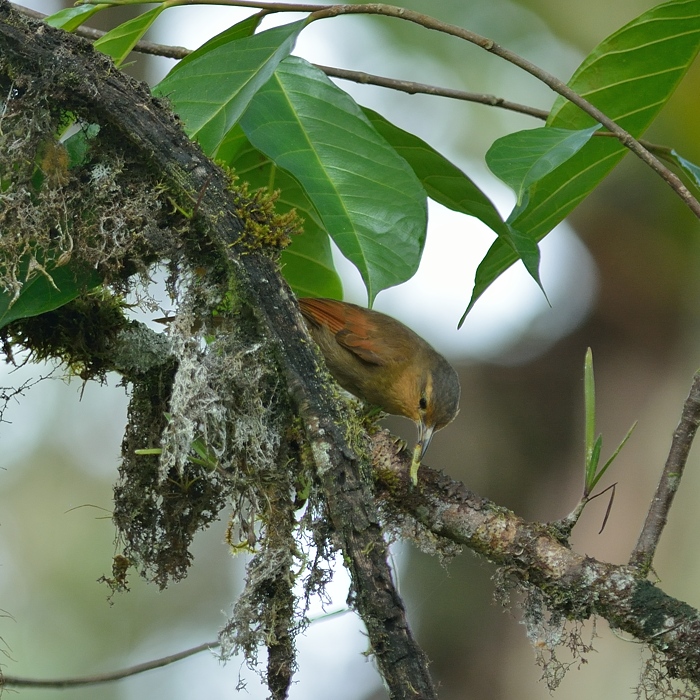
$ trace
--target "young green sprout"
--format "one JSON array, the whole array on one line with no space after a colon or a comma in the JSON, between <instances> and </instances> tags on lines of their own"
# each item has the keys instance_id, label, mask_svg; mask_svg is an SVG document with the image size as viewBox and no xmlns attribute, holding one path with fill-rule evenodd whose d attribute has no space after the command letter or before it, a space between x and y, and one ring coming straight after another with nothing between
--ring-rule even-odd
<instances>
[{"instance_id":1,"label":"young green sprout","mask_svg":"<svg viewBox=\"0 0 700 700\"><path fill-rule=\"evenodd\" d=\"M568 537L588 502L612 488L614 497L614 484L598 494L591 496L593 490L616 458L636 427L636 421L631 427L611 457L600 467L600 458L602 446L602 435L596 435L595 385L593 367L592 351L589 347L586 353L584 367L585 439L584 489L582 497L574 510L565 518L554 524L564 537ZM612 503L612 496L600 531L605 527Z\"/></svg>"}]
</instances>

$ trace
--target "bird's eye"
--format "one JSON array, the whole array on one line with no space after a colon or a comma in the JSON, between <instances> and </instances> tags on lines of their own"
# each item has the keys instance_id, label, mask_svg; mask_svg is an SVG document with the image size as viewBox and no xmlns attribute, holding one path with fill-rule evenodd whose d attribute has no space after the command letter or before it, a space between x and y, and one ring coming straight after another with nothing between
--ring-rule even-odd
<instances>
[{"instance_id":1,"label":"bird's eye","mask_svg":"<svg viewBox=\"0 0 700 700\"><path fill-rule=\"evenodd\" d=\"M419 403L419 407L422 411L427 409L427 400L424 396L420 398Z\"/></svg>"}]
</instances>

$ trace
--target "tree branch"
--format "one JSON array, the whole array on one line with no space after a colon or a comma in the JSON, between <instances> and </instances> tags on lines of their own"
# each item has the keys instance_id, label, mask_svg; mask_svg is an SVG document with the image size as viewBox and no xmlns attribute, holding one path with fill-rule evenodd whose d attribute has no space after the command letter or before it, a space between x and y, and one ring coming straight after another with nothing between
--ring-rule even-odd
<instances>
[{"instance_id":1,"label":"tree branch","mask_svg":"<svg viewBox=\"0 0 700 700\"><path fill-rule=\"evenodd\" d=\"M190 649L113 672L71 678L53 679L35 679L10 676L0 676L0 687L20 687L51 688L58 689L106 683L124 679L147 671L166 666L202 652L220 647L218 640L213 642L204 643Z\"/></svg>"},{"instance_id":2,"label":"tree branch","mask_svg":"<svg viewBox=\"0 0 700 700\"><path fill-rule=\"evenodd\" d=\"M671 447L658 485L641 532L629 562L631 566L637 567L643 575L647 574L651 567L656 548L667 522L669 512L681 480L691 446L700 422L700 372L696 372L689 394L685 402L679 423L673 435Z\"/></svg>"},{"instance_id":3,"label":"tree branch","mask_svg":"<svg viewBox=\"0 0 700 700\"><path fill-rule=\"evenodd\" d=\"M369 84L411 94L425 94L481 104L504 109L543 120L547 119L549 111L509 101L495 95L470 92L412 81L390 78L363 72L316 64L312 64L328 76L363 84ZM141 40L135 44L132 50L135 52L179 60L191 54L193 51L184 47L160 44ZM82 25L72 32L93 41L103 37L107 32ZM46 14L11 3L16 10L29 17L40 19L47 18Z\"/></svg>"},{"instance_id":4,"label":"tree branch","mask_svg":"<svg viewBox=\"0 0 700 700\"><path fill-rule=\"evenodd\" d=\"M436 536L466 546L503 568L529 591L534 587L544 595L548 607L563 614L568 619L584 620L594 614L605 618L612 627L629 633L661 654L672 677L685 679L700 686L700 612L685 603L673 598L639 575L639 571L631 566L608 564L574 552L546 525L526 522L511 512L467 490L464 485L424 465L419 472L419 487L412 490L408 478L411 456L406 450L396 453L394 438L384 430L373 437L373 458L379 485L378 494L396 511L409 514Z\"/></svg>"},{"instance_id":5,"label":"tree branch","mask_svg":"<svg viewBox=\"0 0 700 700\"><path fill-rule=\"evenodd\" d=\"M411 94L423 94L438 96L500 108L544 120L548 117L549 111L509 101L495 95L480 93L474 93L411 81L395 79L363 72L314 64L318 68L323 71L326 75L362 84L369 84Z\"/></svg>"}]
</instances>

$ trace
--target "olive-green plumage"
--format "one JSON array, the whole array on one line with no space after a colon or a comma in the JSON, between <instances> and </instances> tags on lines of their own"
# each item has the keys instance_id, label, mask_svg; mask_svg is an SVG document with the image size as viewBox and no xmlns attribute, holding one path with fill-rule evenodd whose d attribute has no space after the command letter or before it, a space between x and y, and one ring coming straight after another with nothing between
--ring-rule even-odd
<instances>
[{"instance_id":1,"label":"olive-green plumage","mask_svg":"<svg viewBox=\"0 0 700 700\"><path fill-rule=\"evenodd\" d=\"M416 422L419 432L420 457L425 453L433 433L450 423L458 413L460 386L457 374L445 358L417 334L400 322L387 315L351 304L329 299L300 298L299 305L311 334L321 349L330 372L342 387L359 398L392 414L405 416Z\"/></svg>"}]
</instances>

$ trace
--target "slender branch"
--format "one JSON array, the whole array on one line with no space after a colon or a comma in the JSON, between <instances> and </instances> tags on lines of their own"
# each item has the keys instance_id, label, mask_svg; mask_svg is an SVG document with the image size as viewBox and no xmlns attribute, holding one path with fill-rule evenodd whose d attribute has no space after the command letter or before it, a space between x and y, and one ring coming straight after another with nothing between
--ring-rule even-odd
<instances>
[{"instance_id":1,"label":"slender branch","mask_svg":"<svg viewBox=\"0 0 700 700\"><path fill-rule=\"evenodd\" d=\"M525 105L509 101L495 95L469 92L411 81L395 79L368 73L314 64L318 68L323 71L326 75L362 84L369 84L396 90L410 94L424 94L451 98L500 108L545 120L550 112Z\"/></svg>"},{"instance_id":2,"label":"slender branch","mask_svg":"<svg viewBox=\"0 0 700 700\"><path fill-rule=\"evenodd\" d=\"M681 180L627 131L556 77L517 54L474 32L436 19L414 11L383 4L351 5L330 6L316 11L312 16L316 18L330 17L342 14L361 13L385 15L402 19L436 31L457 37L469 42L515 65L533 76L577 106L610 131L624 145L661 176L686 204L696 216L700 219L700 203L685 186Z\"/></svg>"},{"instance_id":3,"label":"slender branch","mask_svg":"<svg viewBox=\"0 0 700 700\"><path fill-rule=\"evenodd\" d=\"M669 512L681 480L691 446L700 422L700 370L694 376L689 394L685 402L679 423L674 433L670 450L658 485L650 506L644 525L630 559L630 565L638 567L645 576L650 569L657 546L667 521Z\"/></svg>"},{"instance_id":4,"label":"slender branch","mask_svg":"<svg viewBox=\"0 0 700 700\"><path fill-rule=\"evenodd\" d=\"M204 643L190 649L186 650L154 660L135 665L118 671L79 677L58 679L33 679L3 675L0 679L0 687L10 686L16 687L55 688L57 689L99 684L116 681L148 671L166 666L204 651L215 649L220 646L218 641Z\"/></svg>"},{"instance_id":5,"label":"slender branch","mask_svg":"<svg viewBox=\"0 0 700 700\"><path fill-rule=\"evenodd\" d=\"M475 93L417 82L390 78L369 73L316 64L312 64L329 76L362 84L368 84L412 94L424 94L471 102L504 109L543 120L548 117L549 111L510 101L504 98L489 94ZM144 41L139 41L132 47L134 52L181 60L193 51L180 46L167 45ZM84 26L74 29L75 34L94 41L104 36L107 32ZM37 19L43 19L49 15L11 3L15 9L28 16Z\"/></svg>"},{"instance_id":6,"label":"slender branch","mask_svg":"<svg viewBox=\"0 0 700 700\"><path fill-rule=\"evenodd\" d=\"M141 40L136 44L132 50L141 53L175 59L181 59L189 55L192 51L184 47L165 45ZM108 32L83 25L75 29L72 33L95 42ZM11 2L10 4L15 10L24 15L34 19L43 20L50 15Z\"/></svg>"}]
</instances>

